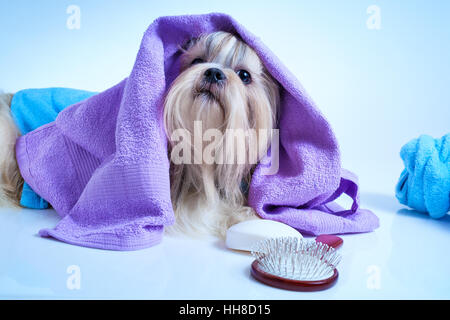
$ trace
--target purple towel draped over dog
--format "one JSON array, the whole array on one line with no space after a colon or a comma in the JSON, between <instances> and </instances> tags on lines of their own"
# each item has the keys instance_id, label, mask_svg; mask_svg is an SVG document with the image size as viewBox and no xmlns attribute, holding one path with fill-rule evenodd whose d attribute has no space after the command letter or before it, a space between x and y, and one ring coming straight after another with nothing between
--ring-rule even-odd
<instances>
[{"instance_id":1,"label":"purple towel draped over dog","mask_svg":"<svg viewBox=\"0 0 450 320\"><path fill-rule=\"evenodd\" d=\"M280 122L280 148L279 171L273 175L264 175L260 164L254 171L249 190L249 203L262 218L280 221L308 234L368 232L378 227L378 219L372 212L359 209L357 179L349 172L341 169L338 145L330 126L307 95L298 81L261 41L228 15L221 14L162 17L154 21L145 33L132 71L129 77L110 89L69 107L60 113L56 120L20 138L17 143L16 152L20 170L25 180L37 193L50 202L62 218L55 228L40 230L40 236L55 238L76 245L115 250L134 250L148 247L161 242L164 227L175 222L170 196L169 163L167 145L162 123L163 100L166 91L180 71L179 46L192 37L221 30L237 34L256 51L270 73L282 86L282 101ZM331 202L345 192L354 199L353 206L347 211Z\"/></svg>"}]
</instances>

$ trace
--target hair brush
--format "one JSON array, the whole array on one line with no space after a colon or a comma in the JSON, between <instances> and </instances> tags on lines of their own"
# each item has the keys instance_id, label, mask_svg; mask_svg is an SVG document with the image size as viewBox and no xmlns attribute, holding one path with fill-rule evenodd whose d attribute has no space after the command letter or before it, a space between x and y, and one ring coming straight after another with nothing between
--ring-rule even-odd
<instances>
[{"instance_id":1,"label":"hair brush","mask_svg":"<svg viewBox=\"0 0 450 320\"><path fill-rule=\"evenodd\" d=\"M271 238L257 242L252 250L252 254L256 259L251 266L251 273L254 278L263 283L276 287L289 290L302 291L314 291L326 289L334 285L338 277L338 272L336 268L342 256L334 249L342 244L342 239L336 236L325 235L327 236L319 236L315 241L292 237Z\"/></svg>"}]
</instances>

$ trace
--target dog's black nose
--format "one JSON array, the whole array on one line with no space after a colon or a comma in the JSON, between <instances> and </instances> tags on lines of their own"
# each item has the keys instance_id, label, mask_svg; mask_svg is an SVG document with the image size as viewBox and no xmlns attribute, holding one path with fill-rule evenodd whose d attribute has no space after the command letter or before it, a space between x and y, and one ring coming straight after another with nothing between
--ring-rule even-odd
<instances>
[{"instance_id":1,"label":"dog's black nose","mask_svg":"<svg viewBox=\"0 0 450 320\"><path fill-rule=\"evenodd\" d=\"M218 83L227 79L225 75L220 69L216 68L210 68L205 71L204 76L205 80L210 83Z\"/></svg>"}]
</instances>

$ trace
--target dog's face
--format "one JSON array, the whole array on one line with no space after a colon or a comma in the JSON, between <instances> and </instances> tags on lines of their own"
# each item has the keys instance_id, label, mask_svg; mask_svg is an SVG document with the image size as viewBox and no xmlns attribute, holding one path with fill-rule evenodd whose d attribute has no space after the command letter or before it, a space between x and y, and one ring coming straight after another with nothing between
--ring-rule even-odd
<instances>
[{"instance_id":1,"label":"dog's face","mask_svg":"<svg viewBox=\"0 0 450 320\"><path fill-rule=\"evenodd\" d=\"M169 138L174 130L181 128L194 132L194 121L202 121L203 130L214 128L223 131L227 129L271 129L275 124L279 94L279 90L277 85L267 72L256 53L246 44L231 34L224 32L217 32L197 38L192 39L185 45L181 59L181 72L172 85L167 95L165 103L165 125Z\"/></svg>"},{"instance_id":2,"label":"dog's face","mask_svg":"<svg viewBox=\"0 0 450 320\"><path fill-rule=\"evenodd\" d=\"M254 128L255 136L249 137L244 148L235 153L249 152L249 146L263 146L259 151L257 160L267 152L271 136L271 130L275 125L279 100L279 87L266 70L258 56L249 46L232 34L224 32L217 32L191 39L182 49L180 74L174 81L167 93L164 106L164 123L171 150L177 142L172 139L174 132L180 129L190 132L194 146L195 123L201 123L202 134L209 129L214 129L224 134L215 147L216 156L225 157L224 163L218 162L214 165L201 163L185 164L177 167L172 175L172 193L180 194L183 187L185 193L202 193L208 195L217 191L222 197L232 202L240 197L240 185L243 178L253 166L247 161L243 163L236 163L229 159L229 152L225 150L227 138L226 131L241 130L245 132ZM203 141L201 146L202 150L208 145ZM266 130L266 134L261 135L259 130ZM189 192L187 185L195 189Z\"/></svg>"}]
</instances>

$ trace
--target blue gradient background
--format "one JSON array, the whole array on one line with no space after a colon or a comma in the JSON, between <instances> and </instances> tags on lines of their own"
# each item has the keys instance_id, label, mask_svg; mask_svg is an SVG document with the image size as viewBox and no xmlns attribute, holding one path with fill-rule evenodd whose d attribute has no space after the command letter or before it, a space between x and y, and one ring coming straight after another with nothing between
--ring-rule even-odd
<instances>
[{"instance_id":1,"label":"blue gradient background","mask_svg":"<svg viewBox=\"0 0 450 320\"><path fill-rule=\"evenodd\" d=\"M286 1L269 3L264 1L140 1L84 0L60 1L50 0L28 1L23 0L9 1L1 0L0 21L0 89L11 92L26 88L61 86L92 90L103 90L115 84L128 75L132 67L143 33L157 16L217 12L229 13L262 39L298 77L310 95L331 123L341 145L343 165L360 175L362 191L393 194L395 185L403 166L398 154L403 144L423 133L438 137L450 131L450 1ZM72 4L81 7L81 30L70 30L66 27L67 7ZM381 8L381 30L370 30L366 27L367 9L372 4Z\"/></svg>"}]
</instances>

